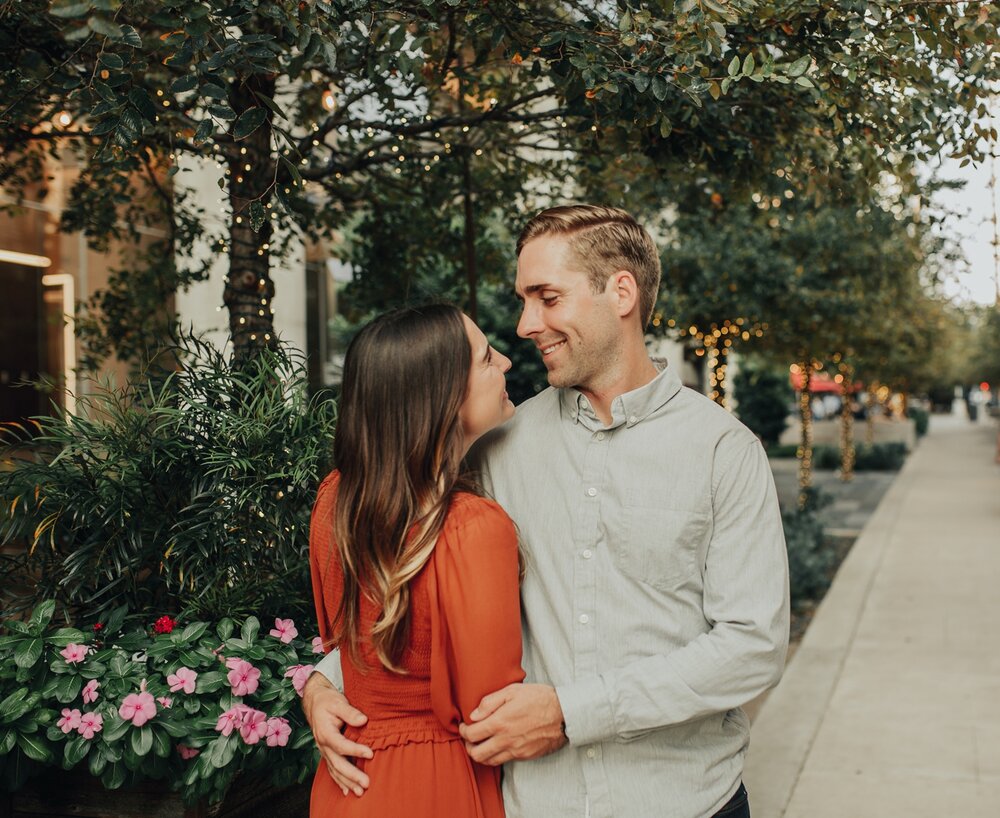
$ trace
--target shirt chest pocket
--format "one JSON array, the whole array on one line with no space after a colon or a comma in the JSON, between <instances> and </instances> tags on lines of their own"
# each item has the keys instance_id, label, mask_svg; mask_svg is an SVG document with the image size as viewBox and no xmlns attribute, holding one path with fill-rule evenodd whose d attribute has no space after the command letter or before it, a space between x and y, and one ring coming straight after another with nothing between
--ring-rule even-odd
<instances>
[{"instance_id":1,"label":"shirt chest pocket","mask_svg":"<svg viewBox=\"0 0 1000 818\"><path fill-rule=\"evenodd\" d=\"M657 504L656 499L634 494L625 505L621 529L617 534L612 550L617 565L624 574L662 591L673 591L690 584L701 585L701 574L699 563L703 560L710 531L709 517L705 512L666 507Z\"/></svg>"}]
</instances>

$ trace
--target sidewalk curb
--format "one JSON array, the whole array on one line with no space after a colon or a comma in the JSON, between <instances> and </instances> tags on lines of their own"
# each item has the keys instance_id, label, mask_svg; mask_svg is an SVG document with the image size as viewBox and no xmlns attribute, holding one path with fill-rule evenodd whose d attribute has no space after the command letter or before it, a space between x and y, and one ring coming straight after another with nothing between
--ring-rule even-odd
<instances>
[{"instance_id":1,"label":"sidewalk curb","mask_svg":"<svg viewBox=\"0 0 1000 818\"><path fill-rule=\"evenodd\" d=\"M779 684L769 695L752 727L750 749L746 760L744 778L750 795L754 818L782 818L823 721L865 608L874 581L890 543L892 532L906 493L910 490L913 462L922 455L919 449L913 451L854 544L815 614L802 642Z\"/></svg>"}]
</instances>

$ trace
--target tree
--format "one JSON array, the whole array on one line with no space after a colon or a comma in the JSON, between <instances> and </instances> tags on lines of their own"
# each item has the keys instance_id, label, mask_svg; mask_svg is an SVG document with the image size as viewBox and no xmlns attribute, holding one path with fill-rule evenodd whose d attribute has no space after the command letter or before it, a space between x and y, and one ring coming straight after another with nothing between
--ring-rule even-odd
<instances>
[{"instance_id":1,"label":"tree","mask_svg":"<svg viewBox=\"0 0 1000 818\"><path fill-rule=\"evenodd\" d=\"M802 2L630 2L611 6L575 2L461 4L456 0L343 0L308 2L282 0L26 0L1 4L2 183L14 190L43 175L45 151L75 149L84 163L64 224L85 231L97 244L150 218L136 191L143 184L161 201L158 216L169 222L165 273L181 285L198 273L179 263L191 237L206 229L193 203L178 199L172 177L186 157L218 162L228 224L217 245L231 260L225 292L235 350L242 358L273 342L271 261L295 230L318 236L343 224L371 179L402 175L401 163L446 164L457 178L481 162L502 162L558 179L542 157L578 154L645 156L655 165L679 168L716 164L734 176L759 178L787 165L803 178L832 173L846 145L869 172L950 146L975 156L969 136L995 68L990 58L1000 12L990 3ZM466 301L475 310L474 236L466 232ZM464 197L467 225L474 225L473 195Z\"/></svg>"}]
</instances>

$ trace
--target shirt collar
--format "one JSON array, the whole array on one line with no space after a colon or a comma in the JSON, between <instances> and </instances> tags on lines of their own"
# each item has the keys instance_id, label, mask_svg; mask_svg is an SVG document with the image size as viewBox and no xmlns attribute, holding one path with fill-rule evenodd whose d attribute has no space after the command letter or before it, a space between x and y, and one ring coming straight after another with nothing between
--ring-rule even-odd
<instances>
[{"instance_id":1,"label":"shirt collar","mask_svg":"<svg viewBox=\"0 0 1000 818\"><path fill-rule=\"evenodd\" d=\"M678 375L665 359L653 358L653 362L659 372L649 383L615 398L611 404L612 416L611 422L606 428L596 414L588 399L576 388L563 388L559 390L560 404L563 416L573 421L594 429L599 428L614 429L622 425L629 427L641 422L654 412L659 409L678 393L682 385Z\"/></svg>"}]
</instances>

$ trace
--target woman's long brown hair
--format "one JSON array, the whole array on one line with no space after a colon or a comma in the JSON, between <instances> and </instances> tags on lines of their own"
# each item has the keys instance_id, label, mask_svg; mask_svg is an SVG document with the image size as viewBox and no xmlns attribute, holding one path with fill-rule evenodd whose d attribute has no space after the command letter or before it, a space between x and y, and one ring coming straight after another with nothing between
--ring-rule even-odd
<instances>
[{"instance_id":1,"label":"woman's long brown hair","mask_svg":"<svg viewBox=\"0 0 1000 818\"><path fill-rule=\"evenodd\" d=\"M359 647L366 635L361 633L360 600L365 594L383 610L370 635L379 660L389 669L400 672L407 639L410 609L410 583L429 560L446 515L451 496L460 483L464 437L459 411L465 397L472 353L460 310L447 304L426 307L402 309L380 316L357 333L346 354L334 455L340 477L334 519L334 539L344 573L343 593L333 625L333 638L358 666L362 666Z\"/></svg>"}]
</instances>

